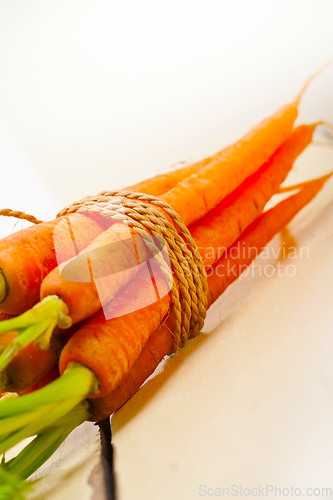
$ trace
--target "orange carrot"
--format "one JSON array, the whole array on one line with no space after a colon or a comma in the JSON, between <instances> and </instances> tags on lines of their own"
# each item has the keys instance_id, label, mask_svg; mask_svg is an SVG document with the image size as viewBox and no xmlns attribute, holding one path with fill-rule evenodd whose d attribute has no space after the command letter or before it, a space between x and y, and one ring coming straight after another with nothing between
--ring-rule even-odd
<instances>
[{"instance_id":1,"label":"orange carrot","mask_svg":"<svg viewBox=\"0 0 333 500\"><path fill-rule=\"evenodd\" d=\"M169 172L165 174L158 175L154 177L128 187L123 190L143 193L155 196L160 196L172 189L179 183L194 173L198 172L202 168L213 160L217 156L222 153L220 152L213 156L192 164Z\"/></svg>"},{"instance_id":2,"label":"orange carrot","mask_svg":"<svg viewBox=\"0 0 333 500\"><path fill-rule=\"evenodd\" d=\"M151 276L143 269L134 280L127 285L108 306L86 321L83 325L70 339L63 350L59 362L59 369L62 374L68 363L72 361L74 355L76 361L81 363L90 368L98 377L101 385L99 395L107 393L114 380L120 380L128 371L141 352L151 333L158 328L169 309L169 296L165 294L166 281L159 269L152 264L154 271L155 286L152 286ZM156 289L160 291L162 298L158 300L156 293ZM136 304L134 312L130 312L132 304ZM133 332L137 342L132 341ZM109 317L113 319L106 319L104 312ZM86 355L89 348L89 356Z\"/></svg>"},{"instance_id":3,"label":"orange carrot","mask_svg":"<svg viewBox=\"0 0 333 500\"><path fill-rule=\"evenodd\" d=\"M91 397L100 397L112 391L132 366L142 347L154 331L148 318L144 335L140 332L141 319L139 315L143 313L141 309L140 313L136 311L119 318L107 320L102 312L98 313L88 321L71 338L62 351L59 362L60 373L63 373L70 362L76 362L88 367L97 375L101 385L98 395ZM258 248L262 249L266 244L304 205L310 201L321 188L327 177L316 181L302 191L256 219L253 223L234 244L230 249L242 245L242 254L238 260L233 258L233 252L228 250L226 256L221 258L212 270L211 275L208 279L209 287L209 306L258 254ZM142 286L137 281L138 275L123 291L119 293L115 301L110 302L109 307L126 307L126 301L140 302L146 291L142 292ZM160 301L156 301L156 306L149 310L150 317L154 319L154 323L163 321L163 315L157 316L160 312ZM168 320L168 328L173 331L172 314ZM251 251L243 253L243 247L250 248ZM103 361L106 352L108 353L107 360ZM231 263L233 268L228 271ZM108 305L104 311L108 312ZM171 349L171 344L168 351L164 355Z\"/></svg>"},{"instance_id":4,"label":"orange carrot","mask_svg":"<svg viewBox=\"0 0 333 500\"><path fill-rule=\"evenodd\" d=\"M223 150L221 155L198 172L181 182L177 186L161 197L165 201L171 205L182 218L185 224L189 226L199 220L217 205L219 201L232 192L247 178L257 171L274 153L289 136L293 128L298 112L298 105L306 89L315 77L333 61L330 61L309 78L296 98L291 104L286 105L281 108L269 118L263 121L237 142Z\"/></svg>"},{"instance_id":5,"label":"orange carrot","mask_svg":"<svg viewBox=\"0 0 333 500\"><path fill-rule=\"evenodd\" d=\"M209 306L223 293L230 284L234 282L264 248L271 239L306 205L315 197L330 176L326 176L307 184L303 190L283 201L254 221L228 251L212 268L208 278L209 290ZM145 380L151 375L162 360L171 351L173 340L172 332L173 326L173 315L171 314L157 332L150 336L143 350L128 373L114 390L102 397L90 399L94 412L91 420L96 421L102 420L117 410L129 400L137 391Z\"/></svg>"},{"instance_id":6,"label":"orange carrot","mask_svg":"<svg viewBox=\"0 0 333 500\"><path fill-rule=\"evenodd\" d=\"M6 392L23 392L32 386L37 384L44 375L58 362L60 353L63 347L71 336L80 328L81 323L78 323L65 330L56 329L51 341L48 349L42 349L34 343L29 344L21 351L17 355L0 373L0 389ZM20 341L19 331L12 330L1 335L0 344L0 352L10 345L13 345L13 341Z\"/></svg>"},{"instance_id":7,"label":"orange carrot","mask_svg":"<svg viewBox=\"0 0 333 500\"><path fill-rule=\"evenodd\" d=\"M213 210L190 228L191 233L197 244L206 266L210 266L219 259L224 252L262 211L269 200L279 190L279 186L284 182L296 159L311 142L316 125L304 125L297 127L291 135L285 142L263 166L237 189L216 206Z\"/></svg>"},{"instance_id":8,"label":"orange carrot","mask_svg":"<svg viewBox=\"0 0 333 500\"><path fill-rule=\"evenodd\" d=\"M239 236L239 232L247 227L261 212L265 204L278 189L279 185L283 182L295 159L311 140L312 134L315 126L299 126L290 137L264 166L231 195L224 200L201 221L190 228L199 246L206 267L216 262L226 248L230 246ZM131 239L127 239L131 234L125 225L119 225L120 230L123 230L122 253L118 250L119 244L111 246L108 251L104 251L103 238L108 237L108 232L104 233L88 247L86 251L101 248L100 252L94 260L96 273L96 265L105 270L105 260L110 263L106 265L111 272L104 272L107 276L98 282L98 291L94 281L83 283L79 280L70 282L63 278L57 268L45 279L42 285L42 294L59 296L66 302L73 322L80 321L92 315L100 309L101 304L105 305L122 285L126 284L130 273L132 278L138 270L137 261L138 253L140 262L149 255L141 240L137 240L138 244L135 248ZM140 352L148 337L138 340L136 353ZM86 257L86 252L79 259L79 270L83 267ZM128 266L129 258L132 269L126 273L116 271L121 271ZM13 353L12 346L8 345L6 353ZM166 297L168 304L169 308L171 304L170 297ZM101 321L104 322L104 314L100 312ZM88 277L90 280L90 269L88 269ZM155 330L149 329L149 335ZM119 254L123 258L117 260ZM97 268L97 276L101 274ZM8 370L11 366L7 364ZM107 299L103 300L106 295Z\"/></svg>"},{"instance_id":9,"label":"orange carrot","mask_svg":"<svg viewBox=\"0 0 333 500\"><path fill-rule=\"evenodd\" d=\"M41 299L54 295L61 297L68 307L70 316L74 322L83 320L91 316L116 295L116 293L132 279L140 268L136 263L143 262L149 258L149 252L140 238L136 238L134 246L132 239L133 231L123 224L115 224L98 237L76 260L77 270L83 270L86 265L88 279L84 282L79 278L75 281L69 281L59 268L54 269L44 280L41 287ZM205 266L209 266L216 262L226 248L234 242L242 231L259 215L267 202L278 189L292 167L294 161L311 141L315 125L304 125L297 128L266 164L255 174L248 179L233 193L214 208L209 214L196 224L191 227L191 233L199 248ZM95 257L93 273L88 272L89 256L93 254L98 248L106 250L100 250L98 262ZM104 276L102 280L93 280L92 274L96 276Z\"/></svg>"},{"instance_id":10,"label":"orange carrot","mask_svg":"<svg viewBox=\"0 0 333 500\"><path fill-rule=\"evenodd\" d=\"M63 261L75 256L77 252L83 250L95 237L106 229L110 222L100 217L75 213L68 216L27 228L5 238L0 241L0 312L15 314L21 314L38 302L40 294L40 284L48 273L58 265L59 255ZM124 189L139 192L143 192L157 196L174 187L177 183L201 168L201 162L181 168L136 184ZM57 257L54 250L54 233L55 227L58 235Z\"/></svg>"}]
</instances>

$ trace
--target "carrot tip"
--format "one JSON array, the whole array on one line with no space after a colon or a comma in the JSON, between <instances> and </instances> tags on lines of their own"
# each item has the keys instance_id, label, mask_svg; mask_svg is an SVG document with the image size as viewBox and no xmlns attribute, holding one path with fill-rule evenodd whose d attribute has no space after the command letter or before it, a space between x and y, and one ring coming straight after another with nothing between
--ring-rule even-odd
<instances>
[{"instance_id":1,"label":"carrot tip","mask_svg":"<svg viewBox=\"0 0 333 500\"><path fill-rule=\"evenodd\" d=\"M305 92L314 79L323 71L330 65L332 64L333 60L333 58L327 62L313 74L311 75L303 86L301 90L294 101L294 105L297 107L299 104Z\"/></svg>"}]
</instances>

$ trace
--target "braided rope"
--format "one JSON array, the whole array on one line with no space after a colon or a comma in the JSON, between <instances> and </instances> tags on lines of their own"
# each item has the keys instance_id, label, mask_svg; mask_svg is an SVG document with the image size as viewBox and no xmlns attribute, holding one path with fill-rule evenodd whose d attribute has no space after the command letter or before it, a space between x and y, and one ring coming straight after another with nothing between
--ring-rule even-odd
<instances>
[{"instance_id":1,"label":"braided rope","mask_svg":"<svg viewBox=\"0 0 333 500\"><path fill-rule=\"evenodd\" d=\"M113 190L111 191L104 191L94 196L88 196L66 207L58 213L57 217L73 213L77 211L95 213L108 217L130 226L141 236L157 260L170 288L174 314L173 351L175 352L187 342L188 338L193 337L199 333L203 326L206 315L208 286L206 273L201 256L194 240L181 218L171 206L157 197L150 195L128 191ZM37 224L42 222L31 215L8 209L0 210L0 215L17 217L28 221ZM165 242L172 267L171 269L160 251L156 246L151 235L162 237Z\"/></svg>"},{"instance_id":2,"label":"braided rope","mask_svg":"<svg viewBox=\"0 0 333 500\"><path fill-rule=\"evenodd\" d=\"M15 211L7 208L5 209L1 209L0 212L0 216L14 217L17 218L36 224L43 222L43 221L37 219L32 215L24 213L26 212L20 211Z\"/></svg>"},{"instance_id":3,"label":"braided rope","mask_svg":"<svg viewBox=\"0 0 333 500\"><path fill-rule=\"evenodd\" d=\"M112 190L102 192L96 196L89 196L66 207L58 213L57 217L80 211L100 214L126 224L133 228L137 234L141 235L147 245L152 251L159 263L160 267L170 286L174 313L173 352L175 352L187 342L188 338L195 336L202 328L206 314L208 285L206 274L202 260L196 244L187 228L180 217L170 205L155 196L127 191ZM176 280L172 276L171 270L160 252L156 252L156 247L150 235L162 237L166 243L169 257ZM165 213L174 221L170 222Z\"/></svg>"}]
</instances>

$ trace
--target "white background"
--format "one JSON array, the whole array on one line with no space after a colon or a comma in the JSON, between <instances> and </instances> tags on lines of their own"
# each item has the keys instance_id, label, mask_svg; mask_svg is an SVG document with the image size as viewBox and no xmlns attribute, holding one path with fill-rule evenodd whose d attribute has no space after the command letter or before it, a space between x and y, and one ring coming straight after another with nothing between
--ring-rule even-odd
<instances>
[{"instance_id":1,"label":"white background","mask_svg":"<svg viewBox=\"0 0 333 500\"><path fill-rule=\"evenodd\" d=\"M1 183L0 207L25 210L43 219L51 218L62 206L100 190L127 185L166 170L175 162L196 160L237 139L253 125L293 98L310 75L333 56L333 2L329 0L175 1L0 0L0 149ZM333 461L332 350L332 188L328 187L319 200L291 227L299 242L310 247L311 261L297 263L298 274L294 279L250 277L237 285L210 311L205 331L211 335L199 337L170 361L157 377L113 418L119 500L198 499L200 483L208 487L253 486L275 483L281 487L326 486L331 482ZM300 108L300 122L323 120L333 121L333 68L326 69L307 90ZM295 180L314 177L332 169L332 151L312 149L302 158L294 175ZM0 235L13 231L15 221L0 219Z\"/></svg>"}]
</instances>

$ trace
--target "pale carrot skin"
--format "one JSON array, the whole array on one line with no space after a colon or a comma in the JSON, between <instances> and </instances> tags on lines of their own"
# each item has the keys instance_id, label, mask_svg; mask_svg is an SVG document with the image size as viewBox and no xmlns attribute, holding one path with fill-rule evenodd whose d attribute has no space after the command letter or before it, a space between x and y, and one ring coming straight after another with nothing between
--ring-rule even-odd
<instances>
[{"instance_id":1,"label":"pale carrot skin","mask_svg":"<svg viewBox=\"0 0 333 500\"><path fill-rule=\"evenodd\" d=\"M297 128L266 164L233 193L215 207L209 214L196 224L191 227L190 231L196 242L203 259L204 265L208 267L218 260L222 253L227 248L237 239L239 235L261 212L269 199L279 188L280 184L284 181L297 157L311 141L315 125L304 125ZM148 249L141 243L139 251L130 238L132 233L125 224L115 224L87 247L80 258L84 263L87 259L86 254L97 248L107 248L98 265L102 267L107 260L111 272L105 273L106 277L98 283L98 290L93 279L89 282L69 282L63 277L59 268L54 269L44 280L41 287L41 299L51 295L56 295L62 298L69 308L69 314L74 323L85 319L91 316L114 297L118 291L128 283L138 272L137 260L139 252L139 262L144 262L149 256ZM122 241L122 251L119 251L119 243L115 248L109 244Z\"/></svg>"},{"instance_id":2,"label":"pale carrot skin","mask_svg":"<svg viewBox=\"0 0 333 500\"><path fill-rule=\"evenodd\" d=\"M255 220L229 250L213 267L208 279L209 288L208 301L209 307L240 275L251 263L273 237L294 218L297 213L312 200L321 189L329 176L313 181L298 193L281 202L276 206ZM173 317L171 313L166 321L157 332L150 336L144 348L128 373L117 387L105 397L89 399L94 411L91 421L103 420L124 405L137 391L143 383L155 370L158 365L171 350L173 342L172 332L173 326ZM242 248L239 257L233 258L231 248Z\"/></svg>"}]
</instances>

